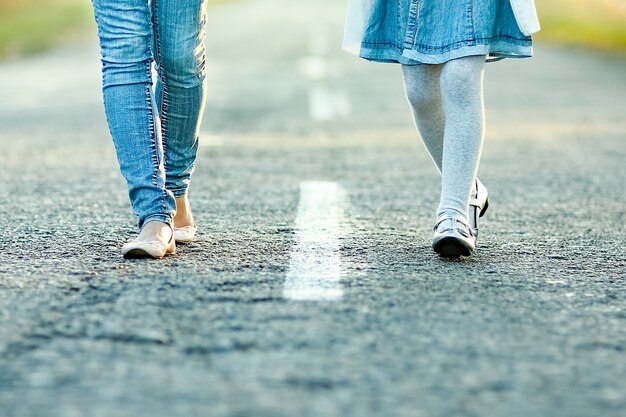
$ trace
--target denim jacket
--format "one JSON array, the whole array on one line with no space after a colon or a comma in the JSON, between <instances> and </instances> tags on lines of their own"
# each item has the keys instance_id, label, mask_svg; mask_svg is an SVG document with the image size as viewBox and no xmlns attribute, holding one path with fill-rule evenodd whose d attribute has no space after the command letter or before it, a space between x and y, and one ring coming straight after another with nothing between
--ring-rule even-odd
<instances>
[{"instance_id":1,"label":"denim jacket","mask_svg":"<svg viewBox=\"0 0 626 417\"><path fill-rule=\"evenodd\" d=\"M348 0L348 8L344 36L343 48L348 51L359 54L361 44L369 19L372 8L375 1L387 1L385 0ZM540 27L536 10L534 0L509 0L518 25L522 33L528 36L539 31Z\"/></svg>"}]
</instances>

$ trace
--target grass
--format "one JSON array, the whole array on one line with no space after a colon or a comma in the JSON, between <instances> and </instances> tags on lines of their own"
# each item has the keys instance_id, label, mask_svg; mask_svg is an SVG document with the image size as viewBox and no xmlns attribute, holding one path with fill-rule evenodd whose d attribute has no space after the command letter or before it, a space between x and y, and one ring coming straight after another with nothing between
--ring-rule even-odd
<instances>
[{"instance_id":1,"label":"grass","mask_svg":"<svg viewBox=\"0 0 626 417\"><path fill-rule=\"evenodd\" d=\"M565 44L587 46L602 49L620 51L626 53L626 0L536 0L537 6L542 27L542 31L537 35L537 39Z\"/></svg>"},{"instance_id":2,"label":"grass","mask_svg":"<svg viewBox=\"0 0 626 417\"><path fill-rule=\"evenodd\" d=\"M87 0L0 0L0 59L30 54L42 51L69 39L73 39L85 34L94 24L91 2ZM228 0L208 0L209 6L230 1Z\"/></svg>"},{"instance_id":3,"label":"grass","mask_svg":"<svg viewBox=\"0 0 626 417\"><path fill-rule=\"evenodd\" d=\"M0 0L0 58L22 55L42 51L69 37L76 36L88 28L92 21L90 3L86 0Z\"/></svg>"}]
</instances>

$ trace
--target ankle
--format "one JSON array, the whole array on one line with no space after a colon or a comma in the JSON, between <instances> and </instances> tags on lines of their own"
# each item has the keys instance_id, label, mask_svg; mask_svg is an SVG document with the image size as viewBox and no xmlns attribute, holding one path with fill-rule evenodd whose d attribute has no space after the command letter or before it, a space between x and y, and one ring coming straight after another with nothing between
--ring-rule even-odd
<instances>
[{"instance_id":1,"label":"ankle","mask_svg":"<svg viewBox=\"0 0 626 417\"><path fill-rule=\"evenodd\" d=\"M148 241L154 240L158 240L166 242L170 240L172 236L173 232L172 226L170 224L155 220L144 224L139 234L138 239Z\"/></svg>"},{"instance_id":2,"label":"ankle","mask_svg":"<svg viewBox=\"0 0 626 417\"><path fill-rule=\"evenodd\" d=\"M191 212L190 206L187 195L177 198L176 199L176 213L173 220L175 227L179 227L193 226L194 224L193 216Z\"/></svg>"},{"instance_id":3,"label":"ankle","mask_svg":"<svg viewBox=\"0 0 626 417\"><path fill-rule=\"evenodd\" d=\"M468 217L467 213L459 211L460 210L445 208L447 209L441 209L437 210L436 214L436 218L439 218L443 216L448 217L460 217L464 219L467 219Z\"/></svg>"}]
</instances>

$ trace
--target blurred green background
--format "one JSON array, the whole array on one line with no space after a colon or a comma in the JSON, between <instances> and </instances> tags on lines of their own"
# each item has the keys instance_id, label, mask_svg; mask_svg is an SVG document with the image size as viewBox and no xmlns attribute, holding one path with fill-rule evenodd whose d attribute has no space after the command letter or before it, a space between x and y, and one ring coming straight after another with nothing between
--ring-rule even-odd
<instances>
[{"instance_id":1,"label":"blurred green background","mask_svg":"<svg viewBox=\"0 0 626 417\"><path fill-rule=\"evenodd\" d=\"M91 22L89 0L0 0L0 58L4 58L38 52L58 43L79 37L87 31Z\"/></svg>"},{"instance_id":2,"label":"blurred green background","mask_svg":"<svg viewBox=\"0 0 626 417\"><path fill-rule=\"evenodd\" d=\"M90 0L0 0L0 59L38 52L60 43L78 39L92 29L93 22ZM543 29L535 38L540 42L555 42L618 51L626 54L626 0L536 0ZM210 5L229 0L209 0Z\"/></svg>"},{"instance_id":3,"label":"blurred green background","mask_svg":"<svg viewBox=\"0 0 626 417\"><path fill-rule=\"evenodd\" d=\"M67 42L81 38L95 30L90 0L0 0L0 59L40 52L60 43ZM208 0L208 5L215 5L229 0Z\"/></svg>"}]
</instances>

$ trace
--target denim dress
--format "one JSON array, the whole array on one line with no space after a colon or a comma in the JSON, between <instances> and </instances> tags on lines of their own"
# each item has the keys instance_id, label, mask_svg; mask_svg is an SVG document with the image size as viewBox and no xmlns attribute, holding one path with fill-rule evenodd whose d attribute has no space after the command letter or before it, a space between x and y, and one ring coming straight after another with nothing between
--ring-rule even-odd
<instances>
[{"instance_id":1,"label":"denim dress","mask_svg":"<svg viewBox=\"0 0 626 417\"><path fill-rule=\"evenodd\" d=\"M529 57L533 54L531 37L523 34L518 25L509 0L374 0L364 29L364 33L360 49L360 56L371 61L407 64L440 64L456 58L475 55L487 55L489 60L496 60L508 57Z\"/></svg>"}]
</instances>

